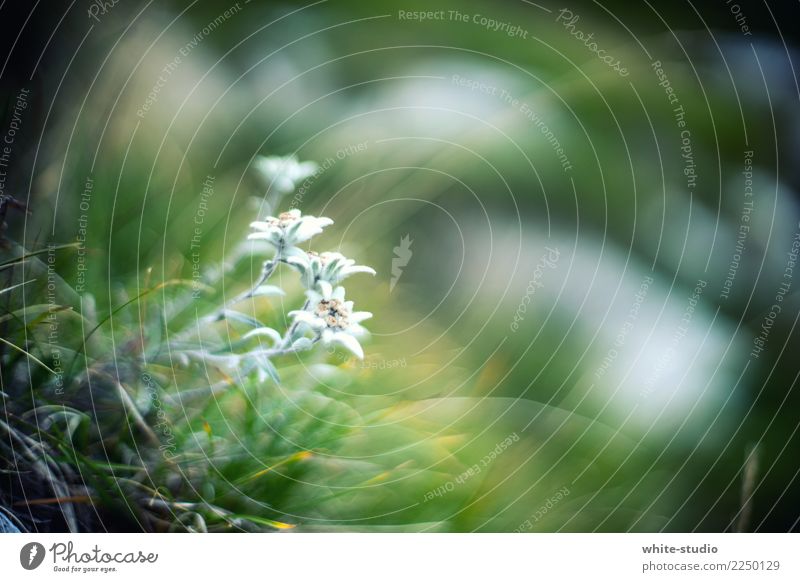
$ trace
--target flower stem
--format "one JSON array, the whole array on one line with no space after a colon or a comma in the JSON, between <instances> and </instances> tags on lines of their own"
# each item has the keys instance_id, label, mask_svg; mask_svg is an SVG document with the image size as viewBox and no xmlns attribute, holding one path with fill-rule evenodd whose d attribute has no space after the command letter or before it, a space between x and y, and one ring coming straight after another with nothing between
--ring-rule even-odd
<instances>
[{"instance_id":1,"label":"flower stem","mask_svg":"<svg viewBox=\"0 0 800 582\"><path fill-rule=\"evenodd\" d=\"M299 324L296 320L287 330L285 334L282 342L281 347L285 347L291 344L291 339ZM303 311L307 311L311 304L311 300L306 300L302 308ZM316 337L315 342L320 338Z\"/></svg>"},{"instance_id":2,"label":"flower stem","mask_svg":"<svg viewBox=\"0 0 800 582\"><path fill-rule=\"evenodd\" d=\"M261 354L267 357L275 357L289 354L296 353L307 350L308 348L296 349L281 343L281 347L260 351ZM311 344L313 345L320 341L321 337L319 333L311 339Z\"/></svg>"},{"instance_id":3,"label":"flower stem","mask_svg":"<svg viewBox=\"0 0 800 582\"><path fill-rule=\"evenodd\" d=\"M224 307L218 312L221 313L235 304L253 297L260 286L266 283L275 271L279 263L286 261L283 255L285 243L281 240L275 255L272 259L264 261L260 277L254 285L247 291L235 297L226 303Z\"/></svg>"}]
</instances>

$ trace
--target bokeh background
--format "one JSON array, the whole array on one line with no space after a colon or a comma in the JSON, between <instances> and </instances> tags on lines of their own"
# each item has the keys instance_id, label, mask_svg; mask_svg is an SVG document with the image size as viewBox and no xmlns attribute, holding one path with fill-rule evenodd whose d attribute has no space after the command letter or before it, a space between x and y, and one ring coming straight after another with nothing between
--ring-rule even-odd
<instances>
[{"instance_id":1,"label":"bokeh background","mask_svg":"<svg viewBox=\"0 0 800 582\"><path fill-rule=\"evenodd\" d=\"M2 394L0 508L6 527L30 531L273 531L796 531L800 514L797 364L798 134L796 6L767 2L667 3L482 1L276 2L81 1L0 6L2 140L9 138L3 188ZM231 322L209 324L201 318L253 283L263 258L243 243L249 224L276 201L252 165L256 155L293 155L322 167L282 202L336 221L312 247L339 251L377 269L377 276L348 279L348 297L373 314L364 362L323 350L279 360L280 382L245 373L233 359L179 356L185 344L211 346L238 338L244 329ZM278 327L303 300L298 282L287 269L276 276L288 295L254 302L251 314ZM408 15L434 11L423 21Z\"/></svg>"}]
</instances>

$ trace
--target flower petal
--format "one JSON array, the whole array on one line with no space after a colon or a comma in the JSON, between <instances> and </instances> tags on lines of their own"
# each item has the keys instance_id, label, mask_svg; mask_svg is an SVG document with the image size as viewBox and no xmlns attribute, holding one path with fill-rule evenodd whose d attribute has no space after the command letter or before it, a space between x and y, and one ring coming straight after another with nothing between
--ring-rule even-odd
<instances>
[{"instance_id":1,"label":"flower petal","mask_svg":"<svg viewBox=\"0 0 800 582\"><path fill-rule=\"evenodd\" d=\"M286 258L286 263L298 269L302 274L311 267L311 266L308 260L304 260L303 257L296 256Z\"/></svg>"},{"instance_id":2,"label":"flower petal","mask_svg":"<svg viewBox=\"0 0 800 582\"><path fill-rule=\"evenodd\" d=\"M322 292L322 295L326 297L330 297L332 293L332 287L329 282L322 280L318 280L317 284Z\"/></svg>"},{"instance_id":3,"label":"flower petal","mask_svg":"<svg viewBox=\"0 0 800 582\"><path fill-rule=\"evenodd\" d=\"M358 324L364 321L373 317L373 315L371 312L361 311L359 312L354 312L350 314L348 318L350 322L354 324Z\"/></svg>"},{"instance_id":4,"label":"flower petal","mask_svg":"<svg viewBox=\"0 0 800 582\"><path fill-rule=\"evenodd\" d=\"M250 233L247 238L249 240L270 240L274 239L275 233L271 231L267 232L258 232Z\"/></svg>"},{"instance_id":5,"label":"flower petal","mask_svg":"<svg viewBox=\"0 0 800 582\"><path fill-rule=\"evenodd\" d=\"M359 265L355 266L349 266L345 267L341 270L340 275L343 278L352 274L361 273L367 273L372 275L376 275L376 271L370 267L366 266Z\"/></svg>"},{"instance_id":6,"label":"flower petal","mask_svg":"<svg viewBox=\"0 0 800 582\"><path fill-rule=\"evenodd\" d=\"M250 223L250 228L252 228L261 231L268 231L274 229L275 227L274 225L268 222L264 221L255 221ZM276 220L272 217L268 217L268 220Z\"/></svg>"},{"instance_id":7,"label":"flower petal","mask_svg":"<svg viewBox=\"0 0 800 582\"><path fill-rule=\"evenodd\" d=\"M313 345L312 340L305 337L301 337L293 342L292 349L297 351L301 351L310 349Z\"/></svg>"},{"instance_id":8,"label":"flower petal","mask_svg":"<svg viewBox=\"0 0 800 582\"><path fill-rule=\"evenodd\" d=\"M284 250L284 255L287 257L298 258L308 263L310 260L309 256L307 252L297 247L293 246L289 246Z\"/></svg>"},{"instance_id":9,"label":"flower petal","mask_svg":"<svg viewBox=\"0 0 800 582\"><path fill-rule=\"evenodd\" d=\"M315 305L324 299L328 299L328 297L325 297L313 289L309 289L306 293L307 299L310 304Z\"/></svg>"},{"instance_id":10,"label":"flower petal","mask_svg":"<svg viewBox=\"0 0 800 582\"><path fill-rule=\"evenodd\" d=\"M279 175L281 176L276 176L272 183L273 187L275 187L279 192L287 193L293 191L295 187L294 181L290 177L283 175Z\"/></svg>"},{"instance_id":11,"label":"flower petal","mask_svg":"<svg viewBox=\"0 0 800 582\"><path fill-rule=\"evenodd\" d=\"M315 162L311 161L307 161L300 163L296 164L293 169L292 176L295 181L299 181L308 177L316 173L319 167Z\"/></svg>"},{"instance_id":12,"label":"flower petal","mask_svg":"<svg viewBox=\"0 0 800 582\"><path fill-rule=\"evenodd\" d=\"M363 350L357 339L351 335L343 332L338 332L333 335L332 341L341 345L360 359L364 358Z\"/></svg>"},{"instance_id":13,"label":"flower petal","mask_svg":"<svg viewBox=\"0 0 800 582\"><path fill-rule=\"evenodd\" d=\"M267 296L285 296L285 291L279 287L272 285L261 285L252 292L252 297Z\"/></svg>"},{"instance_id":14,"label":"flower petal","mask_svg":"<svg viewBox=\"0 0 800 582\"><path fill-rule=\"evenodd\" d=\"M303 242L322 232L321 228L314 224L309 222L305 222L301 223L297 223L297 227L293 231L291 235L292 239L295 243Z\"/></svg>"},{"instance_id":15,"label":"flower petal","mask_svg":"<svg viewBox=\"0 0 800 582\"><path fill-rule=\"evenodd\" d=\"M355 337L360 337L369 335L368 330L359 324L353 323L347 327L347 332Z\"/></svg>"},{"instance_id":16,"label":"flower petal","mask_svg":"<svg viewBox=\"0 0 800 582\"><path fill-rule=\"evenodd\" d=\"M275 330L271 328L267 327L263 327L254 329L244 334L243 339L248 339L252 337L259 336L266 336L274 340L275 343L279 343L282 339L281 335Z\"/></svg>"},{"instance_id":17,"label":"flower petal","mask_svg":"<svg viewBox=\"0 0 800 582\"><path fill-rule=\"evenodd\" d=\"M289 316L294 318L295 322L307 325L313 329L319 329L325 326L325 322L314 314L307 311L291 311Z\"/></svg>"}]
</instances>

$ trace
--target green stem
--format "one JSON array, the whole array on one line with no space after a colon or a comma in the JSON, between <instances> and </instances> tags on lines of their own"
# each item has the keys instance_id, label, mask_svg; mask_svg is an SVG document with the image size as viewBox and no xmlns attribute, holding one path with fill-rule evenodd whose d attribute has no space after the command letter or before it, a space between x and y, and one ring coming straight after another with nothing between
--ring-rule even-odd
<instances>
[{"instance_id":1,"label":"green stem","mask_svg":"<svg viewBox=\"0 0 800 582\"><path fill-rule=\"evenodd\" d=\"M299 324L296 320L287 330L280 347L284 348L291 344L291 339L293 335ZM311 303L311 300L306 300L302 308L302 311L307 311ZM319 337L316 337L314 342L318 341Z\"/></svg>"},{"instance_id":2,"label":"green stem","mask_svg":"<svg viewBox=\"0 0 800 582\"><path fill-rule=\"evenodd\" d=\"M253 297L260 286L266 283L275 271L280 263L285 261L283 254L285 245L282 239L272 259L264 261L261 274L257 282L247 291L235 297L226 303L225 306L217 313L220 314L233 305L240 302Z\"/></svg>"}]
</instances>

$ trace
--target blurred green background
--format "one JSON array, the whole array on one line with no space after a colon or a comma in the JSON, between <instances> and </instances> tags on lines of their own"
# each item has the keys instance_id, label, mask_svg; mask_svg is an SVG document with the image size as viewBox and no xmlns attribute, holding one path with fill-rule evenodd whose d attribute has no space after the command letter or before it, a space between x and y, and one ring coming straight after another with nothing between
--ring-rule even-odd
<instances>
[{"instance_id":1,"label":"blurred green background","mask_svg":"<svg viewBox=\"0 0 800 582\"><path fill-rule=\"evenodd\" d=\"M791 254L799 226L796 155L798 128L794 38L779 34L789 18L763 4L742 2L739 20L728 6L601 3L324 1L312 3L253 2L121 2L103 12L95 5L26 10L4 22L21 33L12 51L8 34L2 96L7 129L21 87L32 92L14 148L6 190L28 205L29 214L8 208L5 259L86 237L79 248L58 250L56 299L48 300L47 254L4 269L7 300L4 336L53 367L54 348L35 305L59 304L59 348L68 364L63 395L42 368L3 345L4 408L39 442L49 426L66 426L48 446L63 472L64 491L25 482L12 469L20 448L9 447L1 501L26 529L243 529L471 531L784 531L798 528L797 298ZM253 283L263 258L242 244L251 221L264 216L271 197L251 165L255 155L296 155L323 168L282 202L336 221L312 247L339 251L377 269L377 276L348 280L348 297L373 315L363 364L337 352L284 357L280 383L255 379L213 361L184 362L171 356L174 340L224 342L242 331L234 325L203 326L198 319ZM276 279L291 292L280 301L256 301L252 314L278 326L302 302L299 286L287 269ZM158 407L167 412L173 458L165 459ZM190 296L194 253L205 290L200 300ZM392 269L405 236L411 253L394 282ZM626 76L601 61L596 49L625 65ZM762 352L752 353L765 321L769 330ZM403 16L418 11L436 11L424 21ZM207 178L213 177L213 197L201 196Z\"/></svg>"}]
</instances>

